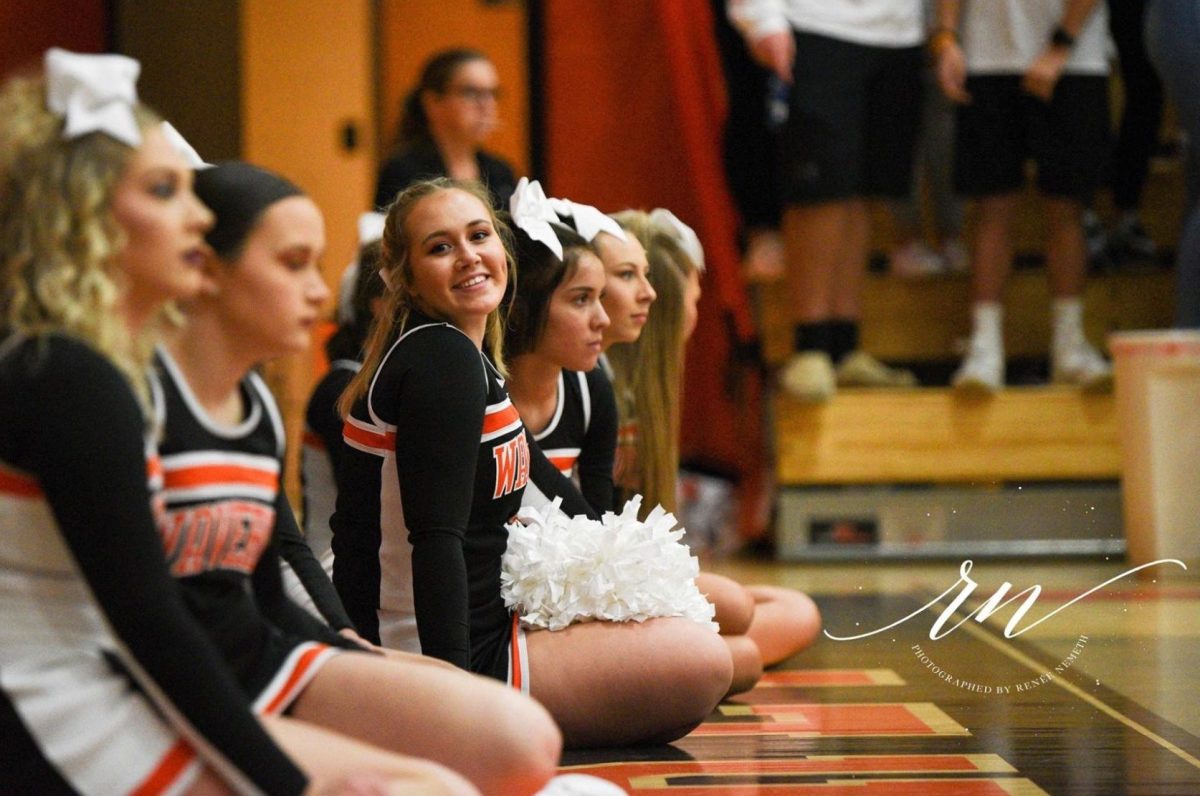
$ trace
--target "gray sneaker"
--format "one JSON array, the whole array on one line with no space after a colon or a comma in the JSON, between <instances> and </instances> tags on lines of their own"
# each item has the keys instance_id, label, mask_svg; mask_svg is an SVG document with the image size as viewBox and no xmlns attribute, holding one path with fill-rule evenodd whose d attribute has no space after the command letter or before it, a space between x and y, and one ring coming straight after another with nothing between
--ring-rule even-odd
<instances>
[{"instance_id":1,"label":"gray sneaker","mask_svg":"<svg viewBox=\"0 0 1200 796\"><path fill-rule=\"evenodd\" d=\"M789 395L799 400L811 402L823 402L829 400L835 394L837 382L833 365L828 354L818 351L807 351L794 354L777 373L778 385Z\"/></svg>"}]
</instances>

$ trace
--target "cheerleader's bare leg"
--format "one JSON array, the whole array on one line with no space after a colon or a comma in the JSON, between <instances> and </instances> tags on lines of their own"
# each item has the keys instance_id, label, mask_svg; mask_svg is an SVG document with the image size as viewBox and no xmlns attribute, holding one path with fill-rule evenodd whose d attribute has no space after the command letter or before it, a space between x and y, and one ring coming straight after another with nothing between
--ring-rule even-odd
<instances>
[{"instance_id":1,"label":"cheerleader's bare leg","mask_svg":"<svg viewBox=\"0 0 1200 796\"><path fill-rule=\"evenodd\" d=\"M480 792L459 774L439 764L397 754L311 724L285 716L262 717L263 724L275 740L311 779L307 793L318 795L350 794L364 792L394 794L419 794L431 796L476 796Z\"/></svg>"},{"instance_id":2,"label":"cheerleader's bare leg","mask_svg":"<svg viewBox=\"0 0 1200 796\"><path fill-rule=\"evenodd\" d=\"M565 746L575 748L669 742L685 735L707 717L730 687L733 667L728 647L714 631L690 620L678 617L619 623L599 621L572 625L562 630L527 632L531 694L548 709L562 730Z\"/></svg>"},{"instance_id":3,"label":"cheerleader's bare leg","mask_svg":"<svg viewBox=\"0 0 1200 796\"><path fill-rule=\"evenodd\" d=\"M341 733L381 748L441 763L461 773L485 794L533 793L554 775L561 748L561 738L548 712L534 701L493 680L445 666L408 662L401 658L357 653L338 655L326 662L291 707L290 717Z\"/></svg>"},{"instance_id":4,"label":"cheerleader's bare leg","mask_svg":"<svg viewBox=\"0 0 1200 796\"><path fill-rule=\"evenodd\" d=\"M765 666L769 667L783 661L811 645L821 630L821 619L819 609L811 598L799 590L767 585L751 585L744 588L754 597L756 603L754 617L747 634L758 646Z\"/></svg>"},{"instance_id":5,"label":"cheerleader's bare leg","mask_svg":"<svg viewBox=\"0 0 1200 796\"><path fill-rule=\"evenodd\" d=\"M715 620L720 628L721 637L727 644L733 661L734 669L729 694L736 694L751 690L762 676L764 666L761 654L754 640L746 635L752 624L755 614L755 599L741 584L728 577L702 571L696 578L697 588L715 608Z\"/></svg>"}]
</instances>

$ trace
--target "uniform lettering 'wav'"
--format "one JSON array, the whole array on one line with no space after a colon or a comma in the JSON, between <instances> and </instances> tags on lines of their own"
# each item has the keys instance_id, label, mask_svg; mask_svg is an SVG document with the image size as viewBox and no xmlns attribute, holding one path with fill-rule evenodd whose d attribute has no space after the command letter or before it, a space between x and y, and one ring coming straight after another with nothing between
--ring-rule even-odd
<instances>
[{"instance_id":1,"label":"uniform lettering 'wav'","mask_svg":"<svg viewBox=\"0 0 1200 796\"><path fill-rule=\"evenodd\" d=\"M492 452L496 467L496 477L493 500L525 487L528 481L529 469L529 449L525 432L522 430L512 439L494 446Z\"/></svg>"}]
</instances>

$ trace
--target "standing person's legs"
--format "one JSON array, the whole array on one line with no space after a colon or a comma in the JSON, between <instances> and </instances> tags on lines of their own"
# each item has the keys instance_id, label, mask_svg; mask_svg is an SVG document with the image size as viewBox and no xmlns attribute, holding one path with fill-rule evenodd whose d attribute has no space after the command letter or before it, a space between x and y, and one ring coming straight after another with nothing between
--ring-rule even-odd
<instances>
[{"instance_id":1,"label":"standing person's legs","mask_svg":"<svg viewBox=\"0 0 1200 796\"><path fill-rule=\"evenodd\" d=\"M970 391L996 391L1004 385L1005 353L1003 335L1004 290L1011 272L1013 251L1013 224L1020 197L1016 192L996 195L980 197L976 200L975 235L971 252L971 333L963 363L951 379L954 387Z\"/></svg>"},{"instance_id":2,"label":"standing person's legs","mask_svg":"<svg viewBox=\"0 0 1200 796\"><path fill-rule=\"evenodd\" d=\"M1090 389L1107 389L1111 384L1111 368L1086 338L1083 321L1083 296L1086 262L1086 247L1082 224L1082 204L1077 200L1058 197L1045 197L1043 201L1047 220L1047 234L1046 253L1052 299L1051 377L1053 381L1077 385Z\"/></svg>"},{"instance_id":3,"label":"standing person's legs","mask_svg":"<svg viewBox=\"0 0 1200 796\"><path fill-rule=\"evenodd\" d=\"M904 245L895 251L892 258L893 272L905 275L915 275L945 272L959 273L966 270L968 258L962 238L965 220L963 202L955 191L953 179L953 160L956 110L954 104L942 93L934 71L928 64L921 68L921 112L916 144L915 175L910 196L892 205L900 241L916 237L921 238L919 246ZM934 238L930 241L925 240L922 230L923 205L927 201L932 215Z\"/></svg>"},{"instance_id":4,"label":"standing person's legs","mask_svg":"<svg viewBox=\"0 0 1200 796\"><path fill-rule=\"evenodd\" d=\"M957 273L967 270L969 261L964 241L965 217L964 203L955 189L953 173L956 111L954 105L942 93L931 69L926 78L922 156L929 197L933 212L934 225L942 258L947 269Z\"/></svg>"},{"instance_id":5,"label":"standing person's legs","mask_svg":"<svg viewBox=\"0 0 1200 796\"><path fill-rule=\"evenodd\" d=\"M1111 243L1119 253L1148 257L1154 253L1153 243L1141 228L1137 213L1162 119L1164 99L1162 82L1148 57L1143 33L1147 0L1108 0L1110 31L1117 49L1124 103L1112 160L1112 184L1114 204L1120 215Z\"/></svg>"},{"instance_id":6,"label":"standing person's legs","mask_svg":"<svg viewBox=\"0 0 1200 796\"><path fill-rule=\"evenodd\" d=\"M796 33L795 81L792 87L788 119L781 138L782 163L783 233L788 265L795 354L778 374L782 389L803 400L825 400L835 392L833 324L834 301L839 265L844 259L852 220L852 201L861 183L865 84L868 68L862 47L824 36Z\"/></svg>"},{"instance_id":7,"label":"standing person's legs","mask_svg":"<svg viewBox=\"0 0 1200 796\"><path fill-rule=\"evenodd\" d=\"M829 320L833 311L836 278L844 244L850 232L852 203L848 200L807 205L791 205L784 212L784 231L789 263L788 286L795 319L798 325L823 323Z\"/></svg>"},{"instance_id":8,"label":"standing person's legs","mask_svg":"<svg viewBox=\"0 0 1200 796\"><path fill-rule=\"evenodd\" d=\"M532 695L547 708L561 728L567 748L617 746L647 743L666 743L685 735L705 719L729 690L733 669L729 650L718 634L708 628L684 618L658 618L639 623L592 622L576 624L562 630L529 632L527 640Z\"/></svg>"},{"instance_id":9,"label":"standing person's legs","mask_svg":"<svg viewBox=\"0 0 1200 796\"><path fill-rule=\"evenodd\" d=\"M911 372L887 367L860 347L861 300L870 252L871 234L866 198L899 199L911 191L923 95L922 78L924 55L920 47L899 48L865 47L862 57L868 68L863 82L864 104L860 123L863 142L860 152L862 176L850 204L848 232L842 251L835 283L834 316L840 339L835 352L838 358L837 382L839 386L888 387L916 387L916 378Z\"/></svg>"},{"instance_id":10,"label":"standing person's legs","mask_svg":"<svg viewBox=\"0 0 1200 796\"><path fill-rule=\"evenodd\" d=\"M966 89L972 96L971 103L959 107L956 121L955 184L960 194L975 199L975 225L971 251L971 334L963 363L951 380L958 389L992 391L1004 386L1003 293L1011 270L1014 219L1024 181L1026 119L1024 113L1026 98L1020 88L1020 77L1015 75L968 76Z\"/></svg>"},{"instance_id":11,"label":"standing person's legs","mask_svg":"<svg viewBox=\"0 0 1200 796\"><path fill-rule=\"evenodd\" d=\"M721 59L729 103L723 133L723 163L731 194L742 220L743 274L748 282L774 282L782 278L786 271L780 227L782 210L779 187L778 123L768 118L767 103L770 72L756 63L748 51L744 40L724 14L724 0L712 0L718 48Z\"/></svg>"},{"instance_id":12,"label":"standing person's legs","mask_svg":"<svg viewBox=\"0 0 1200 796\"><path fill-rule=\"evenodd\" d=\"M1050 105L1032 101L1030 143L1038 165L1038 179L1047 226L1045 251L1052 298L1051 378L1056 382L1074 384L1090 389L1105 389L1111 386L1111 367L1086 339L1083 323L1083 297L1087 252L1082 220L1083 198L1093 194L1101 178L1101 166L1109 149L1108 81L1105 76L1067 75L1060 78Z\"/></svg>"},{"instance_id":13,"label":"standing person's legs","mask_svg":"<svg viewBox=\"0 0 1200 796\"><path fill-rule=\"evenodd\" d=\"M929 156L929 139L933 135L931 114L933 106L930 90L926 89L915 149L913 176L908 194L901 198L888 202L896 237L889 258L889 269L893 275L905 277L919 277L938 273L943 270L943 263L925 238L924 205L927 193L933 191L931 169L936 168L935 159ZM927 67L924 72L933 94L940 94L936 82L930 80L932 73Z\"/></svg>"},{"instance_id":14,"label":"standing person's legs","mask_svg":"<svg viewBox=\"0 0 1200 796\"><path fill-rule=\"evenodd\" d=\"M783 234L788 264L787 283L793 311L793 345L795 353L779 374L780 383L788 393L803 400L821 401L831 397L836 387L834 365L833 299L838 268L849 228L850 204L847 200L807 205L789 205L784 212Z\"/></svg>"},{"instance_id":15,"label":"standing person's legs","mask_svg":"<svg viewBox=\"0 0 1200 796\"><path fill-rule=\"evenodd\" d=\"M291 718L329 729L383 749L435 761L461 772L486 794L534 791L555 773L562 740L547 712L539 704L498 682L453 669L409 663L399 659L365 653L343 653L326 662L290 708Z\"/></svg>"},{"instance_id":16,"label":"standing person's legs","mask_svg":"<svg viewBox=\"0 0 1200 796\"><path fill-rule=\"evenodd\" d=\"M971 299L974 304L1003 302L1005 288L1012 269L1014 220L1021 198L1016 192L990 196L978 197L976 208L976 233L972 253Z\"/></svg>"},{"instance_id":17,"label":"standing person's legs","mask_svg":"<svg viewBox=\"0 0 1200 796\"><path fill-rule=\"evenodd\" d=\"M856 198L847 202L845 212L844 238L841 244L840 257L836 263L832 284L832 297L831 314L834 319L857 325L860 321L862 312L861 303L870 250L870 225L866 200ZM857 338L853 347L845 351L834 351L839 358L857 348Z\"/></svg>"},{"instance_id":18,"label":"standing person's legs","mask_svg":"<svg viewBox=\"0 0 1200 796\"><path fill-rule=\"evenodd\" d=\"M1179 244L1177 270L1175 326L1183 328L1200 327L1200 5L1190 0L1153 0L1148 9L1146 23L1146 43L1152 61L1158 69L1176 109L1180 125L1188 135L1189 146L1187 156L1187 206L1185 226Z\"/></svg>"},{"instance_id":19,"label":"standing person's legs","mask_svg":"<svg viewBox=\"0 0 1200 796\"><path fill-rule=\"evenodd\" d=\"M1051 294L1053 299L1076 298L1083 295L1087 254L1081 219L1083 209L1081 203L1069 198L1046 196L1042 200L1045 212L1046 226L1045 254Z\"/></svg>"}]
</instances>

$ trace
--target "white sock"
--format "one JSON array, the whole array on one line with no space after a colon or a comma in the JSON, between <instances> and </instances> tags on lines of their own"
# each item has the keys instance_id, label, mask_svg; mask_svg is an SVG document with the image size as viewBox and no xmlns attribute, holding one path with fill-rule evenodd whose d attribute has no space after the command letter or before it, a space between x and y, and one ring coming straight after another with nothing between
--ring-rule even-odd
<instances>
[{"instance_id":1,"label":"white sock","mask_svg":"<svg viewBox=\"0 0 1200 796\"><path fill-rule=\"evenodd\" d=\"M1002 354L1003 348L1003 305L998 302L985 301L975 303L972 307L972 345L982 346Z\"/></svg>"},{"instance_id":2,"label":"white sock","mask_svg":"<svg viewBox=\"0 0 1200 796\"><path fill-rule=\"evenodd\" d=\"M1078 296L1053 299L1052 308L1052 348L1055 353L1064 353L1086 342L1083 326L1083 307L1082 298Z\"/></svg>"}]
</instances>

